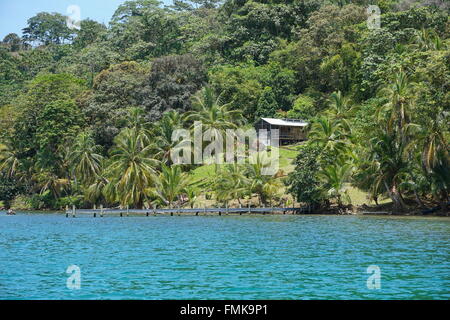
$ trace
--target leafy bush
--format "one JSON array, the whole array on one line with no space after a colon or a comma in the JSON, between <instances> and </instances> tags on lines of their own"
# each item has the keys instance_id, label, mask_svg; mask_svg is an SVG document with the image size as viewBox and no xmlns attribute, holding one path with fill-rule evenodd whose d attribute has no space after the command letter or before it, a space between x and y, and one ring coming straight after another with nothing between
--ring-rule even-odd
<instances>
[{"instance_id":1,"label":"leafy bush","mask_svg":"<svg viewBox=\"0 0 450 320\"><path fill-rule=\"evenodd\" d=\"M318 205L324 200L322 191L324 188L323 183L319 180L318 175L320 168L319 158L322 150L318 147L307 144L299 148L300 153L298 155L295 161L296 168L288 177L286 184L288 187L288 192L294 196L298 200L296 201L312 205Z\"/></svg>"}]
</instances>

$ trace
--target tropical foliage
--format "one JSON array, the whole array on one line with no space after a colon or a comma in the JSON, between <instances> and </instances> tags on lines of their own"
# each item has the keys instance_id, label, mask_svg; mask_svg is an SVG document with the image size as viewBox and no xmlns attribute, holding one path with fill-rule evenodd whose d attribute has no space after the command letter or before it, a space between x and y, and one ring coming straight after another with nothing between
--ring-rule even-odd
<instances>
[{"instance_id":1,"label":"tropical foliage","mask_svg":"<svg viewBox=\"0 0 450 320\"><path fill-rule=\"evenodd\" d=\"M18 196L27 198L37 208L56 208L69 204L130 207L173 206L195 206L201 199L212 198L218 205L245 204L271 205L283 201L285 190L300 203L318 207L350 205L349 188L357 188L367 193L368 200L390 199L395 211L437 206L446 211L450 189L449 121L450 103L450 39L449 6L443 1L385 0L381 1L275 0L175 1L171 7L154 0L131 0L120 5L107 26L89 19L81 21L81 30L67 28L62 14L43 12L29 18L21 36L10 32L0 43L0 199L8 206ZM191 177L199 165L174 165L170 154L179 143L172 138L179 128L191 133L197 120L212 140L230 129L251 128L261 117L299 118L311 122L308 141L301 145L291 173L280 172L269 176L262 174L264 165L258 160L251 163L216 166L212 175L197 181ZM367 28L367 7L375 3L381 8L381 29Z\"/></svg>"}]
</instances>

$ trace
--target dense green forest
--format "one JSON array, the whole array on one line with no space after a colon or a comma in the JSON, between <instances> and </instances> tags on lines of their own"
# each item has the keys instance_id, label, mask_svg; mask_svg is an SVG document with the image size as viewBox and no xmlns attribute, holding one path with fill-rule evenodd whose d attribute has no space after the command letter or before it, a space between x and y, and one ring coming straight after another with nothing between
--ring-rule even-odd
<instances>
[{"instance_id":1,"label":"dense green forest","mask_svg":"<svg viewBox=\"0 0 450 320\"><path fill-rule=\"evenodd\" d=\"M135 0L120 4L107 26L88 19L81 22L81 29L68 29L64 15L44 12L30 18L21 35L8 34L0 44L0 197L5 207L12 205L38 209L101 205L112 207L193 206L202 198L212 198L219 204L246 201L267 205L286 200L281 193L285 190L300 203L322 208L349 205L348 186L362 190L373 202L386 197L397 212L440 205L444 211L449 200L450 174L449 138L450 84L450 30L448 1L435 0L355 0L224 0L175 1L173 6L164 6L156 0ZM304 119L311 123L308 141L299 145L294 170L288 174L262 175L261 163L215 167L215 173L193 182L192 175L198 165L172 165L169 154L174 145L170 137L176 128L190 128L194 120L202 121L204 127L220 130L254 125L260 117ZM375 3L381 10L381 28L368 28L368 7Z\"/></svg>"}]
</instances>

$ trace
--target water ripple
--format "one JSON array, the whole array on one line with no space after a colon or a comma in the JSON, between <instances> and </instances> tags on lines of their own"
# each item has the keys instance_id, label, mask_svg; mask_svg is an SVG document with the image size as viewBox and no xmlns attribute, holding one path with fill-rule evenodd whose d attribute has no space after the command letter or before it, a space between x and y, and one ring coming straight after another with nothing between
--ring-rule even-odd
<instances>
[{"instance_id":1,"label":"water ripple","mask_svg":"<svg viewBox=\"0 0 450 320\"><path fill-rule=\"evenodd\" d=\"M42 215L20 214L13 217L0 216L0 299L411 299L450 299L449 250L450 220L443 218L425 218L338 216L178 217L107 217L103 218L81 217L68 219L60 215ZM73 263L81 268L82 278L80 291L66 289L66 268ZM381 269L381 290L369 290L366 285L367 275L366 270L369 265L378 265Z\"/></svg>"}]
</instances>

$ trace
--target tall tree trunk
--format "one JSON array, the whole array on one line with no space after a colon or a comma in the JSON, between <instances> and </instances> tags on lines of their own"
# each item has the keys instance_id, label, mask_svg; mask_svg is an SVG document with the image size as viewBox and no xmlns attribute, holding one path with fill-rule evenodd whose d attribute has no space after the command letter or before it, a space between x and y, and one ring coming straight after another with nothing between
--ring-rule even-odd
<instances>
[{"instance_id":1,"label":"tall tree trunk","mask_svg":"<svg viewBox=\"0 0 450 320\"><path fill-rule=\"evenodd\" d=\"M425 209L425 206L421 199L420 198L416 190L414 190L414 194L417 204L418 202L419 207L423 209L424 207Z\"/></svg>"},{"instance_id":2,"label":"tall tree trunk","mask_svg":"<svg viewBox=\"0 0 450 320\"><path fill-rule=\"evenodd\" d=\"M393 202L394 206L394 210L397 211L401 212L404 210L405 206L402 200L401 196L398 191L397 187L395 183L393 184L392 188L389 187L386 181L385 180L384 184L387 191L390 197Z\"/></svg>"}]
</instances>

